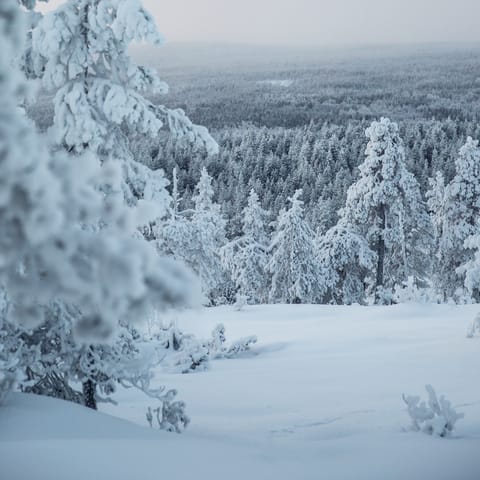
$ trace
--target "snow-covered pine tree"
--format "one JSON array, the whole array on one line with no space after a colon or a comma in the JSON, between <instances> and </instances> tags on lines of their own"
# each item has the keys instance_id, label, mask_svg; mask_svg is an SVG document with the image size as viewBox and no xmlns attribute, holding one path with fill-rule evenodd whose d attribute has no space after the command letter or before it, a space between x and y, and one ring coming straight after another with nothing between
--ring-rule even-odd
<instances>
[{"instance_id":1,"label":"snow-covered pine tree","mask_svg":"<svg viewBox=\"0 0 480 480\"><path fill-rule=\"evenodd\" d=\"M445 293L441 291L440 285L444 284L444 279L441 278L443 268L441 264L442 260L440 252L440 245L444 236L445 218L445 198L446 188L444 176L441 172L437 172L434 178L429 178L429 189L426 194L428 210L431 218L433 229L433 244L432 251L434 252L432 274L432 283L436 292L443 301L445 298Z\"/></svg>"},{"instance_id":2,"label":"snow-covered pine tree","mask_svg":"<svg viewBox=\"0 0 480 480\"><path fill-rule=\"evenodd\" d=\"M102 162L121 161L123 182L108 189L108 193L122 192L129 205L139 205L145 217L139 220L144 225L163 216L167 202L165 189L166 183L162 173L152 171L133 158L129 149L129 136L140 134L156 137L162 127L167 126L175 137L185 136L190 140L200 143L211 153L217 152L218 147L204 127L193 125L181 110L170 110L161 105L153 105L143 95L167 93L168 86L158 78L155 70L134 64L127 50L131 42L146 42L158 45L163 42L151 15L143 8L140 0L68 0L55 10L46 14L32 31L32 45L29 54L31 75L42 79L44 87L50 91L56 91L54 102L55 110L53 132L56 143L69 151L78 155L87 150L94 152Z\"/></svg>"},{"instance_id":3,"label":"snow-covered pine tree","mask_svg":"<svg viewBox=\"0 0 480 480\"><path fill-rule=\"evenodd\" d=\"M368 289L369 276L375 267L376 261L375 253L370 248L365 238L351 231L340 222L327 231L325 235L319 237L318 244L319 263L325 287L325 293L323 299L324 303L347 304L360 303L365 303L365 294Z\"/></svg>"},{"instance_id":4,"label":"snow-covered pine tree","mask_svg":"<svg viewBox=\"0 0 480 480\"><path fill-rule=\"evenodd\" d=\"M341 222L347 229L365 239L376 256L376 269L372 272L373 280L372 285L375 290L375 301L379 303L391 301L390 296L395 284L402 284L412 275L420 284L426 277L429 257L428 253L431 246L431 223L422 199L418 183L405 166L405 153L399 133L397 124L383 117L379 122L373 122L365 132L369 140L366 150L366 159L360 167L360 178L348 189L346 205L341 213Z\"/></svg>"},{"instance_id":5,"label":"snow-covered pine tree","mask_svg":"<svg viewBox=\"0 0 480 480\"><path fill-rule=\"evenodd\" d=\"M243 211L243 235L233 240L222 248L221 255L224 266L229 272L238 294L247 297L249 303L265 303L268 297L267 280L265 269L268 259L267 253L268 245L268 237L265 226L265 221L268 214L261 206L256 192L252 189L249 196L247 205Z\"/></svg>"},{"instance_id":6,"label":"snow-covered pine tree","mask_svg":"<svg viewBox=\"0 0 480 480\"><path fill-rule=\"evenodd\" d=\"M0 282L4 295L0 327L0 338L10 340L0 348L0 397L12 386L16 376L30 365L31 358L25 353L22 336L36 328L44 328L54 302L81 307L81 312L67 325L65 317L57 318L55 324L64 334L69 329L79 343L104 341L114 333L119 321L133 321L144 316L149 309L184 303L191 299L193 282L189 274L171 261L163 260L145 243L131 238L135 223L123 205L104 198L98 187L106 180L101 176L115 171L99 170L97 161L87 154L81 164L72 161L62 152L52 155L44 142L18 107L17 98L27 88L13 60L21 51L25 31L17 0L5 0L0 3L0 42L5 52L0 58L0 158L2 165L2 194L0 198L0 225L2 232L0 247ZM98 224L101 219L109 225L100 231L83 226ZM35 1L24 0L23 4L33 8Z\"/></svg>"},{"instance_id":7,"label":"snow-covered pine tree","mask_svg":"<svg viewBox=\"0 0 480 480\"><path fill-rule=\"evenodd\" d=\"M476 268L477 260L478 239L480 238L480 148L477 141L468 136L466 143L460 150L455 163L456 172L454 177L445 189L444 200L441 222L442 228L439 240L438 257L437 289L444 299L453 298L460 301L464 295L464 283L467 278L467 289L476 301L480 300L478 285L473 279L473 273Z\"/></svg>"},{"instance_id":8,"label":"snow-covered pine tree","mask_svg":"<svg viewBox=\"0 0 480 480\"><path fill-rule=\"evenodd\" d=\"M204 166L201 172L200 179L196 187L196 194L193 198L194 206L190 221L194 234L193 243L190 243L188 257L184 259L200 277L204 291L212 301L222 296L228 281L227 273L223 267L220 257L220 249L226 244L226 221L222 215L220 206L213 201L214 191L212 185L212 179Z\"/></svg>"},{"instance_id":9,"label":"snow-covered pine tree","mask_svg":"<svg viewBox=\"0 0 480 480\"><path fill-rule=\"evenodd\" d=\"M184 262L199 276L204 294L208 297L211 302L215 302L224 294L223 289L228 283L227 273L221 262L220 251L226 242L226 222L221 212L220 206L213 201L214 193L212 185L212 179L204 166L193 198L194 209L180 211L173 205L170 210L170 215L166 220L158 224L156 233L158 250ZM178 204L178 199L172 201Z\"/></svg>"},{"instance_id":10,"label":"snow-covered pine tree","mask_svg":"<svg viewBox=\"0 0 480 480\"><path fill-rule=\"evenodd\" d=\"M437 243L443 234L445 211L445 192L446 188L444 176L441 172L437 172L434 178L429 179L429 183L430 189L426 192L428 210L432 219L432 225L434 229L434 237Z\"/></svg>"},{"instance_id":11,"label":"snow-covered pine tree","mask_svg":"<svg viewBox=\"0 0 480 480\"><path fill-rule=\"evenodd\" d=\"M290 208L281 211L278 217L275 231L269 247L270 258L267 264L266 269L270 277L269 301L279 303L312 303L317 301L323 293L324 285L320 273L313 232L304 218L303 202L300 198L303 190L299 189L289 198Z\"/></svg>"}]
</instances>

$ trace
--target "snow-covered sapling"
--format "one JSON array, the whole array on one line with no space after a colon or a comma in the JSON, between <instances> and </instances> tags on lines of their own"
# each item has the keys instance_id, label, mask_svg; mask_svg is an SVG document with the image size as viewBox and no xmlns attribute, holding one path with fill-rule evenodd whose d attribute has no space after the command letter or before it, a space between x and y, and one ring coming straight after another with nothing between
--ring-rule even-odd
<instances>
[{"instance_id":1,"label":"snow-covered sapling","mask_svg":"<svg viewBox=\"0 0 480 480\"><path fill-rule=\"evenodd\" d=\"M218 324L212 332L212 336L207 345L210 357L214 359L223 358L234 358L242 353L250 350L251 345L257 342L257 336L252 336L241 338L233 342L227 347L226 344L225 328L223 324Z\"/></svg>"},{"instance_id":2,"label":"snow-covered sapling","mask_svg":"<svg viewBox=\"0 0 480 480\"><path fill-rule=\"evenodd\" d=\"M183 338L181 348L173 355L170 363L171 367L170 370L181 373L189 373L207 370L209 360L208 349L198 340L192 335L185 335Z\"/></svg>"},{"instance_id":3,"label":"snow-covered sapling","mask_svg":"<svg viewBox=\"0 0 480 480\"><path fill-rule=\"evenodd\" d=\"M225 349L226 336L225 335L225 328L223 324L219 324L213 329L211 339L208 345L210 352L219 352Z\"/></svg>"},{"instance_id":4,"label":"snow-covered sapling","mask_svg":"<svg viewBox=\"0 0 480 480\"><path fill-rule=\"evenodd\" d=\"M223 355L226 358L234 358L240 355L241 353L249 351L252 344L255 344L257 341L257 337L253 335L254 336L243 337L237 340L230 345L227 350Z\"/></svg>"},{"instance_id":5,"label":"snow-covered sapling","mask_svg":"<svg viewBox=\"0 0 480 480\"><path fill-rule=\"evenodd\" d=\"M430 384L425 386L428 396L428 402L420 401L420 396L402 396L404 401L407 406L407 411L412 421L411 428L414 431L421 431L427 434L442 437L447 437L451 435L457 421L465 416L463 413L457 413L453 408L451 404L443 395L438 399L434 389Z\"/></svg>"},{"instance_id":6,"label":"snow-covered sapling","mask_svg":"<svg viewBox=\"0 0 480 480\"><path fill-rule=\"evenodd\" d=\"M153 426L154 413L158 424L159 429L171 432L181 433L188 425L190 421L189 417L185 414L185 403L181 401L174 401L177 394L177 390L171 389L158 399L162 402L162 406L154 409L148 407L146 414L147 421L152 428Z\"/></svg>"},{"instance_id":7,"label":"snow-covered sapling","mask_svg":"<svg viewBox=\"0 0 480 480\"><path fill-rule=\"evenodd\" d=\"M175 373L189 373L195 371L201 371L207 369L209 360L208 351L203 342L192 335L184 333L173 323L161 329L150 338L155 344L158 356L167 367L168 370Z\"/></svg>"},{"instance_id":8,"label":"snow-covered sapling","mask_svg":"<svg viewBox=\"0 0 480 480\"><path fill-rule=\"evenodd\" d=\"M466 333L467 338L472 338L475 336L480 336L480 313L476 315L476 316L469 325L467 331L467 335Z\"/></svg>"},{"instance_id":9,"label":"snow-covered sapling","mask_svg":"<svg viewBox=\"0 0 480 480\"><path fill-rule=\"evenodd\" d=\"M248 299L250 298L246 295L243 295L239 293L237 293L236 296L236 300L234 304L234 309L237 311L241 311L248 303Z\"/></svg>"}]
</instances>

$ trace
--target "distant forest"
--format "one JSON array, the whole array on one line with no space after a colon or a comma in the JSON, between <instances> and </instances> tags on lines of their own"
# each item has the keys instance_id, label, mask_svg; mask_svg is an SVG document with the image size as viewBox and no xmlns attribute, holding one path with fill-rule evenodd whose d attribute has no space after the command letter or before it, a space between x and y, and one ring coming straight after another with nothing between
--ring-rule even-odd
<instances>
[{"instance_id":1,"label":"distant forest","mask_svg":"<svg viewBox=\"0 0 480 480\"><path fill-rule=\"evenodd\" d=\"M191 206L191 199L203 165L213 178L215 195L228 221L228 237L239 235L241 213L251 188L256 190L264 207L275 217L296 189L302 188L306 216L314 230L324 232L337 223L337 211L344 205L348 188L358 177L358 166L363 160L367 141L364 131L372 121L387 116L398 124L407 152L407 165L419 182L422 194L427 191L429 178L440 170L448 183L454 175L454 160L467 137L480 138L480 47L467 45L453 47L430 46L345 50L306 50L228 46L169 45L159 49L135 48L134 53L140 62L155 67L171 87L168 94L153 100L174 108L182 108L195 123L207 126L220 146L220 155L209 157L188 144L169 139L131 138L132 149L143 162L154 168L162 168L169 179L175 166L178 171L178 186L186 209ZM52 103L49 95L41 94L29 113L43 129L52 121Z\"/></svg>"}]
</instances>

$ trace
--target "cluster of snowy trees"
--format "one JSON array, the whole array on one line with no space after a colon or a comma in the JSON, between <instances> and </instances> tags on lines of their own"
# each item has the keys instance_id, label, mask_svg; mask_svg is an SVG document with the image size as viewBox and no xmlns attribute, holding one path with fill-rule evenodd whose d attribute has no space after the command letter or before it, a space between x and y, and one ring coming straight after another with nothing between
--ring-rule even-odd
<instances>
[{"instance_id":1,"label":"cluster of snowy trees","mask_svg":"<svg viewBox=\"0 0 480 480\"><path fill-rule=\"evenodd\" d=\"M288 198L286 208L281 209L275 221L261 205L256 191L252 189L242 213L240 233L227 240L226 221L219 205L213 202L212 181L204 167L199 184L194 188L194 209L180 209L177 175L175 170L175 212L160 231L168 232L158 245L160 250L184 261L202 277L204 292L212 302L232 301L235 293L248 297L253 303L274 302L311 302L344 304L373 302L386 303L423 297L432 301L465 301L478 300L480 265L478 226L480 150L478 143L469 137L457 156L453 178L446 185L441 172L430 183L430 188L424 196L417 178L407 169L407 153L397 124L383 117L366 129L367 143L364 162L359 166L359 176L347 191L345 203L338 213L338 221L326 231L319 228L314 231L305 215L301 188Z\"/></svg>"},{"instance_id":2,"label":"cluster of snowy trees","mask_svg":"<svg viewBox=\"0 0 480 480\"><path fill-rule=\"evenodd\" d=\"M192 272L171 259L160 255L146 232L169 208L168 183L161 172L152 170L135 159L129 147L128 137L136 132L156 137L165 124L174 138L184 137L211 153L217 152L217 146L206 130L191 123L181 110L172 110L150 103L144 96L147 92L167 90L154 71L135 64L127 53L131 41L161 42L154 22L139 0L69 0L43 17L34 12L35 0L3 0L0 4L0 42L3 52L0 58L0 159L2 166L0 212L2 239L0 243L0 283L2 296L0 322L0 401L17 383L22 390L67 398L95 409L99 395L112 393L118 383L139 388L170 407L168 415L181 419L184 414L173 415L172 408L183 408L183 404L171 402L173 393L151 388L152 367L157 361L145 355L142 338L133 326L152 312L175 306L187 306L200 300L200 291ZM39 134L24 112L32 77L54 94L55 114L49 133ZM78 382L83 386L80 392L73 388Z\"/></svg>"},{"instance_id":3,"label":"cluster of snowy trees","mask_svg":"<svg viewBox=\"0 0 480 480\"><path fill-rule=\"evenodd\" d=\"M370 122L360 121L355 123L339 124L311 124L293 129L257 127L251 124L243 124L238 127L226 127L213 133L219 144L220 150L218 155L206 157L188 143L170 140L160 143L144 137L132 139L131 146L136 156L155 169L160 168L169 173L176 167L179 187L186 207L193 205L192 199L201 169L205 166L212 176L217 199L227 220L227 235L236 237L241 231L241 214L252 187L261 198L263 206L275 215L284 207L286 198L293 195L297 189L302 188L306 217L314 230L326 231L337 223L339 210L345 205L348 189L358 177L358 166L362 163L367 142L364 133ZM455 174L454 160L468 137L480 138L479 121L463 121L446 118L434 120L417 120L413 122L399 122L400 135L404 143L407 168L413 173L419 184L423 197L430 187L429 179L435 176L437 171L441 172L448 183Z\"/></svg>"}]
</instances>

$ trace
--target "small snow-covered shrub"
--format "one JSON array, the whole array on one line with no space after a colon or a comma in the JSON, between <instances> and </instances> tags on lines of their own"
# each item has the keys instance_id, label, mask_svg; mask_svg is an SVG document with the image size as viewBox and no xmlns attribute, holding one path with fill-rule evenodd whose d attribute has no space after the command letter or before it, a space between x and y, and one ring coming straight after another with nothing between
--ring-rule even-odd
<instances>
[{"instance_id":1,"label":"small snow-covered shrub","mask_svg":"<svg viewBox=\"0 0 480 480\"><path fill-rule=\"evenodd\" d=\"M238 293L236 295L236 300L234 304L234 308L236 311L240 311L248 304L248 300L250 298L246 295L243 295Z\"/></svg>"},{"instance_id":2,"label":"small snow-covered shrub","mask_svg":"<svg viewBox=\"0 0 480 480\"><path fill-rule=\"evenodd\" d=\"M150 338L156 345L155 347L159 361L167 371L174 373L192 373L206 370L209 365L209 361L215 359L228 358L228 359L237 357L250 350L252 344L257 342L257 336L250 336L239 339L227 345L225 333L225 328L223 324L218 324L213 330L210 338L206 340L197 339L194 335L186 334L182 333L175 325L171 324L164 327Z\"/></svg>"},{"instance_id":3,"label":"small snow-covered shrub","mask_svg":"<svg viewBox=\"0 0 480 480\"><path fill-rule=\"evenodd\" d=\"M198 340L192 335L185 335L182 339L181 348L171 357L170 361L171 369L181 373L188 373L202 371L207 369L209 360L208 349Z\"/></svg>"},{"instance_id":4,"label":"small snow-covered shrub","mask_svg":"<svg viewBox=\"0 0 480 480\"><path fill-rule=\"evenodd\" d=\"M428 396L428 402L420 401L420 396L407 396L403 395L403 399L407 407L407 411L412 421L411 428L414 431L421 431L427 434L442 437L447 437L451 435L457 421L465 416L463 413L457 413L451 405L451 403L442 396L438 399L434 389L430 384L425 386Z\"/></svg>"},{"instance_id":5,"label":"small snow-covered shrub","mask_svg":"<svg viewBox=\"0 0 480 480\"><path fill-rule=\"evenodd\" d=\"M219 324L213 329L210 341L208 345L210 352L215 352L220 351L225 348L226 337L225 334L225 328L223 324Z\"/></svg>"},{"instance_id":6,"label":"small snow-covered shrub","mask_svg":"<svg viewBox=\"0 0 480 480\"><path fill-rule=\"evenodd\" d=\"M160 331L154 334L152 339L156 344L157 354L169 371L177 373L189 373L195 371L202 371L208 368L208 363L209 359L208 350L204 343L192 335L183 333L173 323L160 329Z\"/></svg>"},{"instance_id":7,"label":"small snow-covered shrub","mask_svg":"<svg viewBox=\"0 0 480 480\"><path fill-rule=\"evenodd\" d=\"M152 410L152 408L148 407L146 414L147 421L152 428L153 426L154 415L157 422L159 429L171 432L181 433L188 425L190 421L189 417L185 414L185 403L182 401L174 401L178 391L171 389L158 399L162 402L161 407L158 407Z\"/></svg>"},{"instance_id":8,"label":"small snow-covered shrub","mask_svg":"<svg viewBox=\"0 0 480 480\"><path fill-rule=\"evenodd\" d=\"M257 342L257 336L249 336L247 337L243 337L232 343L223 354L223 358L234 358L240 355L241 353L249 351L251 345Z\"/></svg>"},{"instance_id":9,"label":"small snow-covered shrub","mask_svg":"<svg viewBox=\"0 0 480 480\"><path fill-rule=\"evenodd\" d=\"M5 372L2 367L0 370L0 405L2 405L6 397L14 387L16 378L14 374L5 370Z\"/></svg>"},{"instance_id":10,"label":"small snow-covered shrub","mask_svg":"<svg viewBox=\"0 0 480 480\"><path fill-rule=\"evenodd\" d=\"M253 336L245 337L233 342L228 346L226 344L225 328L223 324L218 324L212 332L212 336L207 346L209 352L209 356L214 359L225 358L232 358L236 357L242 353L250 350L251 345L257 342L257 337Z\"/></svg>"},{"instance_id":11,"label":"small snow-covered shrub","mask_svg":"<svg viewBox=\"0 0 480 480\"><path fill-rule=\"evenodd\" d=\"M371 299L372 304L385 305L391 305L396 303L395 296L392 289L380 286L375 289L375 292Z\"/></svg>"},{"instance_id":12,"label":"small snow-covered shrub","mask_svg":"<svg viewBox=\"0 0 480 480\"><path fill-rule=\"evenodd\" d=\"M438 298L432 288L420 288L417 284L415 279L413 276L409 276L407 280L401 285L396 285L394 291L394 301L397 303L438 303Z\"/></svg>"},{"instance_id":13,"label":"small snow-covered shrub","mask_svg":"<svg viewBox=\"0 0 480 480\"><path fill-rule=\"evenodd\" d=\"M466 333L467 338L472 338L475 336L480 336L480 313L476 315L476 316L469 325L467 331L467 335Z\"/></svg>"},{"instance_id":14,"label":"small snow-covered shrub","mask_svg":"<svg viewBox=\"0 0 480 480\"><path fill-rule=\"evenodd\" d=\"M0 406L2 404L8 394L13 388L16 382L17 373L16 372L16 366L18 359L13 355L11 355L10 348L14 349L17 348L16 339L7 328L3 324L3 322L0 318ZM7 344L8 339L13 344L11 345Z\"/></svg>"}]
</instances>

